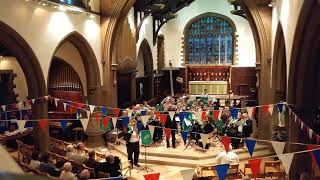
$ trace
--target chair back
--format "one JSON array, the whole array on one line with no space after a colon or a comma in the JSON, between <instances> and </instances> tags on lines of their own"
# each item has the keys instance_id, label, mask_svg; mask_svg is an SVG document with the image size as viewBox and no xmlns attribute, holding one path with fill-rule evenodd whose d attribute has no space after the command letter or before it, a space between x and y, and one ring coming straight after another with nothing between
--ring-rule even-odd
<instances>
[{"instance_id":1,"label":"chair back","mask_svg":"<svg viewBox=\"0 0 320 180\"><path fill-rule=\"evenodd\" d=\"M271 168L277 171L280 171L281 162L279 161L265 161L264 172L264 173L268 173L266 172L267 170L267 168Z\"/></svg>"},{"instance_id":2,"label":"chair back","mask_svg":"<svg viewBox=\"0 0 320 180\"><path fill-rule=\"evenodd\" d=\"M230 164L229 167L228 174L233 175L239 174L239 164Z\"/></svg>"},{"instance_id":3,"label":"chair back","mask_svg":"<svg viewBox=\"0 0 320 180\"><path fill-rule=\"evenodd\" d=\"M109 178L110 176L110 174L108 173L106 173L99 171L97 173L97 178Z\"/></svg>"}]
</instances>

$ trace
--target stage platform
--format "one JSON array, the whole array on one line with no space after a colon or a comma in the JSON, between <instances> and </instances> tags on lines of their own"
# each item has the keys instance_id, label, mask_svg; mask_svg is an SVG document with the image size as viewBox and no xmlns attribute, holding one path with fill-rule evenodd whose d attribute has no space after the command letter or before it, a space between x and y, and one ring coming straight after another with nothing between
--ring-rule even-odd
<instances>
[{"instance_id":1,"label":"stage platform","mask_svg":"<svg viewBox=\"0 0 320 180\"><path fill-rule=\"evenodd\" d=\"M139 160L140 164L145 162L144 155L146 154L147 158L147 163L150 164L162 165L182 167L187 168L195 168L199 165L208 165L216 163L215 158L222 150L221 144L219 144L215 147L210 147L208 151L198 146L190 146L186 149L182 142L180 145L177 145L176 148L167 148L165 144L158 146L151 145L151 146L146 148L146 153L144 148L142 145L140 149L140 155ZM255 149L253 154L253 158L262 157L271 155L275 155L272 145L268 145L256 144ZM244 162L251 158L250 154L248 153L247 149L243 148L240 148L233 151L238 155L240 162ZM120 145L110 144L109 145L110 148L116 151L124 156L127 156L126 146L124 140L119 140L121 141Z\"/></svg>"}]
</instances>

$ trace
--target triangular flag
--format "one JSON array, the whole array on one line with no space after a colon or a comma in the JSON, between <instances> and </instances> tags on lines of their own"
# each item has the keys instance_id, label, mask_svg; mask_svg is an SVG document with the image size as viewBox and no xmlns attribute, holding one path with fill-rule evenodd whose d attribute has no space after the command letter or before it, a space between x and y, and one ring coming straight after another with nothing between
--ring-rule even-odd
<instances>
[{"instance_id":1,"label":"triangular flag","mask_svg":"<svg viewBox=\"0 0 320 180\"><path fill-rule=\"evenodd\" d=\"M21 101L19 101L18 104L18 109L21 110L24 108L23 102Z\"/></svg>"},{"instance_id":2,"label":"triangular flag","mask_svg":"<svg viewBox=\"0 0 320 180\"><path fill-rule=\"evenodd\" d=\"M54 98L56 108L57 106L58 108L58 103L59 99L58 98Z\"/></svg>"},{"instance_id":3,"label":"triangular flag","mask_svg":"<svg viewBox=\"0 0 320 180\"><path fill-rule=\"evenodd\" d=\"M106 180L123 180L123 178L121 177L113 177L109 178L106 178Z\"/></svg>"},{"instance_id":4,"label":"triangular flag","mask_svg":"<svg viewBox=\"0 0 320 180\"><path fill-rule=\"evenodd\" d=\"M144 116L141 116L141 120L145 128L145 126L146 126L148 121L150 118L150 116L148 115Z\"/></svg>"},{"instance_id":5,"label":"triangular flag","mask_svg":"<svg viewBox=\"0 0 320 180\"><path fill-rule=\"evenodd\" d=\"M253 159L248 161L252 172L253 177L256 179L260 171L260 169L261 159Z\"/></svg>"},{"instance_id":6,"label":"triangular flag","mask_svg":"<svg viewBox=\"0 0 320 180\"><path fill-rule=\"evenodd\" d=\"M127 126L129 122L129 117L127 116L125 117L120 118L122 119L122 125L123 127L127 127Z\"/></svg>"},{"instance_id":7,"label":"triangular flag","mask_svg":"<svg viewBox=\"0 0 320 180\"><path fill-rule=\"evenodd\" d=\"M279 113L282 113L284 105L283 103L278 103L277 106Z\"/></svg>"},{"instance_id":8,"label":"triangular flag","mask_svg":"<svg viewBox=\"0 0 320 180\"><path fill-rule=\"evenodd\" d=\"M142 110L144 111L140 111L141 115L141 116L145 116L146 115L146 111Z\"/></svg>"},{"instance_id":9,"label":"triangular flag","mask_svg":"<svg viewBox=\"0 0 320 180\"><path fill-rule=\"evenodd\" d=\"M198 117L198 122L201 122L202 120L202 111L197 111L195 112L197 119ZM180 117L179 115L180 121L183 121Z\"/></svg>"},{"instance_id":10,"label":"triangular flag","mask_svg":"<svg viewBox=\"0 0 320 180\"><path fill-rule=\"evenodd\" d=\"M207 144L209 139L209 134L205 134L201 133L200 135L203 147L204 149Z\"/></svg>"},{"instance_id":11,"label":"triangular flag","mask_svg":"<svg viewBox=\"0 0 320 180\"><path fill-rule=\"evenodd\" d=\"M268 113L269 111L269 105L264 105L260 108L262 108L262 111L264 114L265 117Z\"/></svg>"},{"instance_id":12,"label":"triangular flag","mask_svg":"<svg viewBox=\"0 0 320 180\"><path fill-rule=\"evenodd\" d=\"M173 120L175 113L174 111L169 111L169 115L171 119L172 120Z\"/></svg>"},{"instance_id":13,"label":"triangular flag","mask_svg":"<svg viewBox=\"0 0 320 180\"><path fill-rule=\"evenodd\" d=\"M181 176L182 176L182 180L191 180L193 177L194 173L194 169L183 169L185 170L180 170Z\"/></svg>"},{"instance_id":14,"label":"triangular flag","mask_svg":"<svg viewBox=\"0 0 320 180\"><path fill-rule=\"evenodd\" d=\"M46 120L41 120L37 123L39 123L39 126L42 131L46 131L45 130L48 124L48 121Z\"/></svg>"},{"instance_id":15,"label":"triangular flag","mask_svg":"<svg viewBox=\"0 0 320 180\"><path fill-rule=\"evenodd\" d=\"M256 142L256 140L251 139L247 139L245 140L246 146L247 147L249 152L252 158L254 150L254 149Z\"/></svg>"},{"instance_id":16,"label":"triangular flag","mask_svg":"<svg viewBox=\"0 0 320 180\"><path fill-rule=\"evenodd\" d=\"M162 126L166 126L165 125L167 118L167 114L160 114L159 117L160 117L160 121L162 125Z\"/></svg>"},{"instance_id":17,"label":"triangular flag","mask_svg":"<svg viewBox=\"0 0 320 180\"><path fill-rule=\"evenodd\" d=\"M285 147L285 142L271 141L273 142L271 142L273 147L275 151L278 156L284 153L283 152L283 151Z\"/></svg>"},{"instance_id":18,"label":"triangular flag","mask_svg":"<svg viewBox=\"0 0 320 180\"><path fill-rule=\"evenodd\" d=\"M169 140L171 136L171 128L165 128L165 134L167 139Z\"/></svg>"},{"instance_id":19,"label":"triangular flag","mask_svg":"<svg viewBox=\"0 0 320 180\"><path fill-rule=\"evenodd\" d=\"M141 123L137 123L138 132L139 134L142 129L143 124Z\"/></svg>"},{"instance_id":20,"label":"triangular flag","mask_svg":"<svg viewBox=\"0 0 320 180\"><path fill-rule=\"evenodd\" d=\"M128 112L128 116L131 117L133 112L133 110L128 109L127 112Z\"/></svg>"},{"instance_id":21,"label":"triangular flag","mask_svg":"<svg viewBox=\"0 0 320 180\"><path fill-rule=\"evenodd\" d=\"M119 116L120 110L119 108L113 108L114 116L117 117Z\"/></svg>"},{"instance_id":22,"label":"triangular flag","mask_svg":"<svg viewBox=\"0 0 320 180\"><path fill-rule=\"evenodd\" d=\"M229 164L223 164L219 165L215 165L214 167L216 171L219 178L219 180L224 180L227 174L229 168Z\"/></svg>"},{"instance_id":23,"label":"triangular flag","mask_svg":"<svg viewBox=\"0 0 320 180\"><path fill-rule=\"evenodd\" d=\"M312 139L313 134L313 130L310 128L308 128L309 130L308 129L309 133L308 131L310 139Z\"/></svg>"},{"instance_id":24,"label":"triangular flag","mask_svg":"<svg viewBox=\"0 0 320 180\"><path fill-rule=\"evenodd\" d=\"M1 106L4 113L6 110L6 105L3 105Z\"/></svg>"},{"instance_id":25,"label":"triangular flag","mask_svg":"<svg viewBox=\"0 0 320 180\"><path fill-rule=\"evenodd\" d=\"M64 111L66 111L67 105L66 103L63 103L64 109Z\"/></svg>"},{"instance_id":26,"label":"triangular flag","mask_svg":"<svg viewBox=\"0 0 320 180\"><path fill-rule=\"evenodd\" d=\"M88 125L89 119L90 118L83 118L81 119L80 120L82 125L84 129L85 132L86 130Z\"/></svg>"},{"instance_id":27,"label":"triangular flag","mask_svg":"<svg viewBox=\"0 0 320 180\"><path fill-rule=\"evenodd\" d=\"M219 116L221 112L220 110L214 110L213 113L216 120L220 119L219 118Z\"/></svg>"},{"instance_id":28,"label":"triangular flag","mask_svg":"<svg viewBox=\"0 0 320 180\"><path fill-rule=\"evenodd\" d=\"M145 180L159 180L160 174L161 173L155 173L153 174L145 174L144 176Z\"/></svg>"},{"instance_id":29,"label":"triangular flag","mask_svg":"<svg viewBox=\"0 0 320 180\"><path fill-rule=\"evenodd\" d=\"M248 115L250 119L253 119L254 117L256 107L247 107L246 110L247 108Z\"/></svg>"},{"instance_id":30,"label":"triangular flag","mask_svg":"<svg viewBox=\"0 0 320 180\"><path fill-rule=\"evenodd\" d=\"M16 123L17 121L18 128L20 131L24 129L25 128L26 120L17 120Z\"/></svg>"},{"instance_id":31,"label":"triangular flag","mask_svg":"<svg viewBox=\"0 0 320 180\"><path fill-rule=\"evenodd\" d=\"M233 109L230 109L230 112L233 119L237 119L238 117L238 115L239 109L235 108L231 108Z\"/></svg>"},{"instance_id":32,"label":"triangular flag","mask_svg":"<svg viewBox=\"0 0 320 180\"><path fill-rule=\"evenodd\" d=\"M107 128L109 121L109 117L106 117L101 120L102 122L103 128Z\"/></svg>"},{"instance_id":33,"label":"triangular flag","mask_svg":"<svg viewBox=\"0 0 320 180\"><path fill-rule=\"evenodd\" d=\"M107 108L106 107L102 107L101 110L102 115L104 118L107 114Z\"/></svg>"},{"instance_id":34,"label":"triangular flag","mask_svg":"<svg viewBox=\"0 0 320 180\"><path fill-rule=\"evenodd\" d=\"M154 112L155 117L158 119L160 119L160 112Z\"/></svg>"},{"instance_id":35,"label":"triangular flag","mask_svg":"<svg viewBox=\"0 0 320 180\"><path fill-rule=\"evenodd\" d=\"M306 145L306 149L309 150L319 149L320 147L320 146L316 145ZM312 159L312 162L314 163L318 162L316 160L316 158L314 154L313 151L309 151L309 153Z\"/></svg>"},{"instance_id":36,"label":"triangular flag","mask_svg":"<svg viewBox=\"0 0 320 180\"><path fill-rule=\"evenodd\" d=\"M151 137L152 139L153 137L155 128L156 127L152 125L148 125L150 131Z\"/></svg>"},{"instance_id":37,"label":"triangular flag","mask_svg":"<svg viewBox=\"0 0 320 180\"><path fill-rule=\"evenodd\" d=\"M315 159L319 167L320 167L320 150L318 149L319 150L314 150L313 153Z\"/></svg>"},{"instance_id":38,"label":"triangular flag","mask_svg":"<svg viewBox=\"0 0 320 180\"><path fill-rule=\"evenodd\" d=\"M271 115L273 115L273 113L274 105L269 105L269 106L268 110Z\"/></svg>"},{"instance_id":39,"label":"triangular flag","mask_svg":"<svg viewBox=\"0 0 320 180\"><path fill-rule=\"evenodd\" d=\"M290 172L291 165L294 155L294 153L287 153L289 154L284 154L279 156L279 158L281 161L287 175L289 175L289 170Z\"/></svg>"},{"instance_id":40,"label":"triangular flag","mask_svg":"<svg viewBox=\"0 0 320 180\"><path fill-rule=\"evenodd\" d=\"M101 116L101 114L97 113L95 119L96 123L99 123Z\"/></svg>"},{"instance_id":41,"label":"triangular flag","mask_svg":"<svg viewBox=\"0 0 320 180\"><path fill-rule=\"evenodd\" d=\"M223 145L224 145L225 151L228 152L229 151L230 141L231 143L231 138L227 136L221 136L221 140Z\"/></svg>"},{"instance_id":42,"label":"triangular flag","mask_svg":"<svg viewBox=\"0 0 320 180\"><path fill-rule=\"evenodd\" d=\"M90 118L90 111L87 111L86 109L87 117L88 118Z\"/></svg>"},{"instance_id":43,"label":"triangular flag","mask_svg":"<svg viewBox=\"0 0 320 180\"><path fill-rule=\"evenodd\" d=\"M204 111L202 111L201 118L202 122L206 117L207 113Z\"/></svg>"},{"instance_id":44,"label":"triangular flag","mask_svg":"<svg viewBox=\"0 0 320 180\"><path fill-rule=\"evenodd\" d=\"M95 106L93 105L89 105L89 109L91 114L92 114L95 108Z\"/></svg>"},{"instance_id":45,"label":"triangular flag","mask_svg":"<svg viewBox=\"0 0 320 180\"><path fill-rule=\"evenodd\" d=\"M186 131L181 131L181 134L184 144L186 144L187 136L188 136L188 132Z\"/></svg>"},{"instance_id":46,"label":"triangular flag","mask_svg":"<svg viewBox=\"0 0 320 180\"><path fill-rule=\"evenodd\" d=\"M36 99L31 99L32 104L34 104Z\"/></svg>"},{"instance_id":47,"label":"triangular flag","mask_svg":"<svg viewBox=\"0 0 320 180\"><path fill-rule=\"evenodd\" d=\"M66 120L60 120L60 125L61 123L62 128L66 128L68 121Z\"/></svg>"},{"instance_id":48,"label":"triangular flag","mask_svg":"<svg viewBox=\"0 0 320 180\"><path fill-rule=\"evenodd\" d=\"M116 124L118 119L117 117L112 117L112 119L113 127L116 128Z\"/></svg>"}]
</instances>

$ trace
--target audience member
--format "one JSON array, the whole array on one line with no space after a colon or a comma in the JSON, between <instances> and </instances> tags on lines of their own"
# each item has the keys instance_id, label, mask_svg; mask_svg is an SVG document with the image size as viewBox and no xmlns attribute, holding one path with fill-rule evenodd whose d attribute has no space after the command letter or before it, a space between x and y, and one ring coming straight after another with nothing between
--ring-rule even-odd
<instances>
[{"instance_id":1,"label":"audience member","mask_svg":"<svg viewBox=\"0 0 320 180\"><path fill-rule=\"evenodd\" d=\"M72 168L72 166L70 162L66 162L63 166L63 170L60 176L60 179L67 180L75 180L77 179L73 173L71 172Z\"/></svg>"},{"instance_id":2,"label":"audience member","mask_svg":"<svg viewBox=\"0 0 320 180\"><path fill-rule=\"evenodd\" d=\"M117 168L117 164L115 162L115 157L112 155L108 155L106 158L106 162L101 163L98 169L103 172L111 174L110 175L110 177L117 177L121 175L121 174L118 167Z\"/></svg>"},{"instance_id":3,"label":"audience member","mask_svg":"<svg viewBox=\"0 0 320 180\"><path fill-rule=\"evenodd\" d=\"M85 169L81 171L79 175L79 178L77 179L82 180L90 179L90 173L88 169Z\"/></svg>"},{"instance_id":4,"label":"audience member","mask_svg":"<svg viewBox=\"0 0 320 180\"><path fill-rule=\"evenodd\" d=\"M218 156L216 158L217 163L221 164L225 164L238 163L239 161L239 159L236 153L232 150L232 146L230 144L229 147L229 151L227 152L224 150L218 154Z\"/></svg>"},{"instance_id":5,"label":"audience member","mask_svg":"<svg viewBox=\"0 0 320 180\"><path fill-rule=\"evenodd\" d=\"M42 155L41 156L40 160L41 162L39 168L39 169L41 172L50 173L48 174L52 173L53 169L54 169L49 163L49 157L47 153L46 153Z\"/></svg>"},{"instance_id":6,"label":"audience member","mask_svg":"<svg viewBox=\"0 0 320 180\"><path fill-rule=\"evenodd\" d=\"M85 154L84 148L84 144L80 142L80 143L77 144L76 149L76 154L74 156L74 162L77 164L82 164L86 161L87 157Z\"/></svg>"},{"instance_id":7,"label":"audience member","mask_svg":"<svg viewBox=\"0 0 320 180\"><path fill-rule=\"evenodd\" d=\"M32 160L31 160L29 165L30 169L34 170L38 169L41 163L40 164L39 157L39 152L37 151L33 151L32 154Z\"/></svg>"},{"instance_id":8,"label":"audience member","mask_svg":"<svg viewBox=\"0 0 320 180\"><path fill-rule=\"evenodd\" d=\"M69 144L70 145L67 145L66 149L67 151L66 156L67 160L74 160L75 153L75 149L73 145Z\"/></svg>"}]
</instances>

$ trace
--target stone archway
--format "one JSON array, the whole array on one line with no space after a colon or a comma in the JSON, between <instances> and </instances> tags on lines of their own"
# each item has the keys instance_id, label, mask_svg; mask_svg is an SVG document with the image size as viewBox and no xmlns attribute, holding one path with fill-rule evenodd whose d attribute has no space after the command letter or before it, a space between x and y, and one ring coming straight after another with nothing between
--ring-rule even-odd
<instances>
[{"instance_id":1,"label":"stone archway","mask_svg":"<svg viewBox=\"0 0 320 180\"><path fill-rule=\"evenodd\" d=\"M149 100L153 98L154 94L154 86L153 81L154 77L153 66L153 59L151 49L149 44L147 40L145 38L141 43L138 53L138 54L141 53L142 57L142 59L138 59L137 57L137 61L144 61L142 62L143 66L143 72L142 77L139 78L138 76L137 81L137 95L140 95L136 97L138 98L142 96L144 97L141 97L145 99L143 100ZM142 95L140 91L141 91L140 82L143 86L143 95ZM136 63L139 64L139 62Z\"/></svg>"},{"instance_id":2,"label":"stone archway","mask_svg":"<svg viewBox=\"0 0 320 180\"><path fill-rule=\"evenodd\" d=\"M25 75L27 83L28 91L28 98L35 98L44 96L47 94L45 82L43 73L41 67L37 58L31 47L28 44L21 35L19 35L16 31L6 24L0 20L0 40L1 46L5 47L18 61ZM34 144L36 148L43 152L47 151L48 146L48 130L47 133L40 132L37 127L37 123L34 123L34 139ZM47 119L48 116L47 103L35 103L32 107L32 119Z\"/></svg>"},{"instance_id":3,"label":"stone archway","mask_svg":"<svg viewBox=\"0 0 320 180\"><path fill-rule=\"evenodd\" d=\"M99 92L101 87L100 72L97 59L92 48L85 38L79 33L77 32L72 32L69 34L64 38L63 38L56 48L53 54L53 57L61 46L65 43L68 42L72 44L77 50L81 57L83 65L84 65L87 83L87 87L83 87L88 89L87 90L87 97L89 104L101 104L99 96L100 92Z\"/></svg>"},{"instance_id":4,"label":"stone archway","mask_svg":"<svg viewBox=\"0 0 320 180\"><path fill-rule=\"evenodd\" d=\"M284 38L283 31L281 24L279 23L277 28L273 53L272 74L272 87L274 95L274 103L277 103L281 101L285 102L286 101L287 77L287 66L286 59L285 42Z\"/></svg>"}]
</instances>

